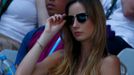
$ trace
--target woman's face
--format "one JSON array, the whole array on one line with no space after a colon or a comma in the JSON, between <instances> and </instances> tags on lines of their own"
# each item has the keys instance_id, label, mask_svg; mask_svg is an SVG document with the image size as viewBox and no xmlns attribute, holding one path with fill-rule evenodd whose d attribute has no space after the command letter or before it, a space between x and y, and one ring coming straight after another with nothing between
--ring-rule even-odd
<instances>
[{"instance_id":1,"label":"woman's face","mask_svg":"<svg viewBox=\"0 0 134 75\"><path fill-rule=\"evenodd\" d=\"M69 20L72 20L72 24L71 25L71 21L70 22L70 25L69 25L73 35L74 36L76 40L80 41L84 41L89 40L90 37L93 31L94 27L93 23L91 22L90 18L86 12L84 6L78 2L77 2L73 4L72 4L69 9L68 19L69 17L73 17L71 18L73 19L69 18L71 19ZM73 20L74 15L75 17Z\"/></svg>"},{"instance_id":2,"label":"woman's face","mask_svg":"<svg viewBox=\"0 0 134 75\"><path fill-rule=\"evenodd\" d=\"M65 7L68 2L68 0L45 0L46 2L46 7L49 15L51 16L55 14L63 14L65 9Z\"/></svg>"}]
</instances>

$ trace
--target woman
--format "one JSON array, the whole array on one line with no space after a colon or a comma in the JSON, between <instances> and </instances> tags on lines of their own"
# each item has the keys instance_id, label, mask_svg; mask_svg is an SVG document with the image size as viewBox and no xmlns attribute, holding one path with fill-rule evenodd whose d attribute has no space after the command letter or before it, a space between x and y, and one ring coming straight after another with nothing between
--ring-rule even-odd
<instances>
[{"instance_id":1,"label":"woman","mask_svg":"<svg viewBox=\"0 0 134 75\"><path fill-rule=\"evenodd\" d=\"M65 75L120 75L120 64L119 59L115 56L108 56L107 52L105 49L106 40L105 23L105 16L103 10L103 9L99 0L76 0L69 3L66 8L66 17L64 14L62 15L57 14L47 19L46 27L38 41L25 57L19 66L17 70L16 75ZM64 50L60 51L60 50L54 53L50 56L49 56L41 62L40 63L36 63L42 50L47 44L52 37L62 29L63 30L63 34ZM31 62L31 63L28 62L32 61Z\"/></svg>"}]
</instances>

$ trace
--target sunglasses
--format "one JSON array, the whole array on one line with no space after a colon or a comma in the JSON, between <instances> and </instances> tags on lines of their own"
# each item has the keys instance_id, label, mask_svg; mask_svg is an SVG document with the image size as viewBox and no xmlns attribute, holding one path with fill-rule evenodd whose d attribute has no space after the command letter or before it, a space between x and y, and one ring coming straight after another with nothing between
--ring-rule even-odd
<instances>
[{"instance_id":1,"label":"sunglasses","mask_svg":"<svg viewBox=\"0 0 134 75\"><path fill-rule=\"evenodd\" d=\"M65 16L64 20L65 19L66 20L66 24L72 26L74 22L75 18L76 18L79 23L83 23L86 22L87 18L88 20L88 15L85 13L80 13L75 16Z\"/></svg>"}]
</instances>

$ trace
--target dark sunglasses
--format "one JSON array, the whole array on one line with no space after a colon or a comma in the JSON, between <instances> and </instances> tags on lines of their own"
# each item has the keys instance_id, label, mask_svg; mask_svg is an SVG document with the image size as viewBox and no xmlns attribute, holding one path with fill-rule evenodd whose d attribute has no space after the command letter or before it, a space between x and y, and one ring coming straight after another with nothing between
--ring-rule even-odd
<instances>
[{"instance_id":1,"label":"dark sunglasses","mask_svg":"<svg viewBox=\"0 0 134 75\"><path fill-rule=\"evenodd\" d=\"M76 18L79 23L83 23L86 22L87 18L88 20L88 15L85 13L80 13L75 16L65 16L64 20L65 19L66 20L66 24L70 26L72 26L74 22L75 18Z\"/></svg>"}]
</instances>

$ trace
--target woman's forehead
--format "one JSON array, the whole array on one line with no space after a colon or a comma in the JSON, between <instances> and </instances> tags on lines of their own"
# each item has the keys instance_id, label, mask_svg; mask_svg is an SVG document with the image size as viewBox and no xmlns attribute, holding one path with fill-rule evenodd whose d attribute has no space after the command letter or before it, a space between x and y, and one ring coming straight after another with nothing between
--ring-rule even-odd
<instances>
[{"instance_id":1,"label":"woman's forehead","mask_svg":"<svg viewBox=\"0 0 134 75\"><path fill-rule=\"evenodd\" d=\"M77 13L85 13L86 12L84 7L81 3L77 2L73 4L69 7L69 15L75 15Z\"/></svg>"}]
</instances>

